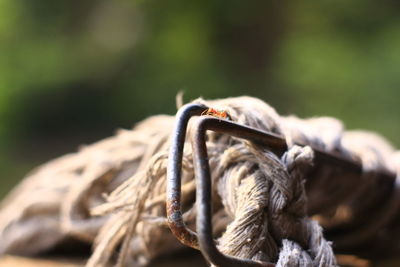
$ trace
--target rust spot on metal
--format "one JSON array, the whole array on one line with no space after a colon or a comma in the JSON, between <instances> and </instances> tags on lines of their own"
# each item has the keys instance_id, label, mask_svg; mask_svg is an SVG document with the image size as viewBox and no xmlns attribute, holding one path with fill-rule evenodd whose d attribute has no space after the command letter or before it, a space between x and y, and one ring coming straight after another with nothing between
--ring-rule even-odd
<instances>
[{"instance_id":1,"label":"rust spot on metal","mask_svg":"<svg viewBox=\"0 0 400 267\"><path fill-rule=\"evenodd\" d=\"M167 219L169 227L171 231L176 237L179 241L185 245L193 248L199 250L197 235L189 229L186 226L183 221L182 216L180 209L180 206L176 200L174 201L167 201Z\"/></svg>"}]
</instances>

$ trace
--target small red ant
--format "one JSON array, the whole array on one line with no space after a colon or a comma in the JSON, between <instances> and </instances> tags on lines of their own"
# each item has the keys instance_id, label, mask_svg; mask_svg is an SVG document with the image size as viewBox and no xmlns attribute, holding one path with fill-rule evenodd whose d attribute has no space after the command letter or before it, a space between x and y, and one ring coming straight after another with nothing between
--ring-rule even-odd
<instances>
[{"instance_id":1,"label":"small red ant","mask_svg":"<svg viewBox=\"0 0 400 267\"><path fill-rule=\"evenodd\" d=\"M229 115L227 111L223 110L218 110L213 108L209 108L207 109L201 113L202 117L204 115L208 115L219 118L225 119L232 120L231 116Z\"/></svg>"}]
</instances>

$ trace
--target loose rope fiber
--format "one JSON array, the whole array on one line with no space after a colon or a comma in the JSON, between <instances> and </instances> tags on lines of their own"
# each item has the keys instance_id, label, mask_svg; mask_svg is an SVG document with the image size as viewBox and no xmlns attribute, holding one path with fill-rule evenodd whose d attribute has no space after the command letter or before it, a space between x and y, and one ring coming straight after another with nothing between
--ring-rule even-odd
<instances>
[{"instance_id":1,"label":"loose rope fiber","mask_svg":"<svg viewBox=\"0 0 400 267\"><path fill-rule=\"evenodd\" d=\"M284 136L289 146L288 151L280 158L264 148L243 140L212 132L207 133L207 144L213 187L213 225L218 247L223 253L243 258L275 262L279 266L335 266L336 262L331 243L324 238L323 229L335 245L336 239L343 248L355 248L369 240L382 241L382 231L391 232L395 243L400 232L395 222L399 220L398 201L385 192L391 192L396 196L396 187L380 182L377 172L383 170L400 172L400 152L396 152L383 138L367 132L345 132L340 121L325 117L302 120L295 117L281 117L269 106L260 100L249 97L239 97L211 101L195 100L208 106L227 111L235 122ZM87 267L102 266L112 262L120 266L145 266L155 257L182 249L183 245L174 237L167 226L165 204L166 170L170 137L174 121L173 116L154 116L143 121L132 130L120 130L115 136L83 148L77 153L68 155L45 164L29 175L7 197L0 206L0 253L11 253L33 255L51 249L68 237L94 244L94 250L87 263ZM310 146L328 152L334 152L358 162L363 166L364 176L349 179L357 186L338 187L343 179L349 180L347 174L334 172L335 166L327 167L313 174L315 155ZM182 204L184 211L184 221L190 228L195 229L195 189L192 152L188 139L184 149L182 181ZM371 209L385 218L375 224L359 218L367 218ZM389 213L379 207L383 200L386 207L391 207ZM194 131L190 124L187 131ZM306 146L296 146L297 142Z\"/></svg>"}]
</instances>

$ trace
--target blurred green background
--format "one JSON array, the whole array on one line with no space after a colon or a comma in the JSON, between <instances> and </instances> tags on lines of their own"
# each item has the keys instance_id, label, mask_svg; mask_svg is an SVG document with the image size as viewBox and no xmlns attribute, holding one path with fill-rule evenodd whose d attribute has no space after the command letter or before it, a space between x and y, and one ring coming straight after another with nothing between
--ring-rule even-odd
<instances>
[{"instance_id":1,"label":"blurred green background","mask_svg":"<svg viewBox=\"0 0 400 267\"><path fill-rule=\"evenodd\" d=\"M152 114L175 113L175 95L180 90L185 91L185 102L197 97L212 98L234 96L246 94L261 98L276 108L280 114L292 113L301 116L331 115L342 119L349 128L363 128L379 132L398 147L400 143L399 131L400 127L400 2L395 0L311 1L192 1L174 0L164 1L144 0L140 1L62 0L0 0L0 197L14 185L34 166L62 154L75 151L80 144L89 143L113 134L115 128L130 127L136 122Z\"/></svg>"}]
</instances>

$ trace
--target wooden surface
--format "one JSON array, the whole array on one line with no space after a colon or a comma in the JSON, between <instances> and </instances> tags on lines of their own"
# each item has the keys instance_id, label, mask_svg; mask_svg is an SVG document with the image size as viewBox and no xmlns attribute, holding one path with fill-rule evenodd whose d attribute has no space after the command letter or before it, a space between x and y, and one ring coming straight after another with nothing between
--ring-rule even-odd
<instances>
[{"instance_id":1,"label":"wooden surface","mask_svg":"<svg viewBox=\"0 0 400 267\"><path fill-rule=\"evenodd\" d=\"M79 260L53 259L45 259L27 258L15 256L11 256L5 255L7 256L2 256L0 259L0 267L38 267L36 266L45 267L80 267L84 266L84 262L83 260Z\"/></svg>"},{"instance_id":2,"label":"wooden surface","mask_svg":"<svg viewBox=\"0 0 400 267\"><path fill-rule=\"evenodd\" d=\"M84 267L86 260L80 259L52 258L31 258L7 255L0 257L0 267L65 267ZM195 267L204 267L208 266L205 262L202 256L198 253L188 252L190 253L182 253L166 256L168 257L161 257L153 261L149 266L154 267L188 267L186 266Z\"/></svg>"}]
</instances>

